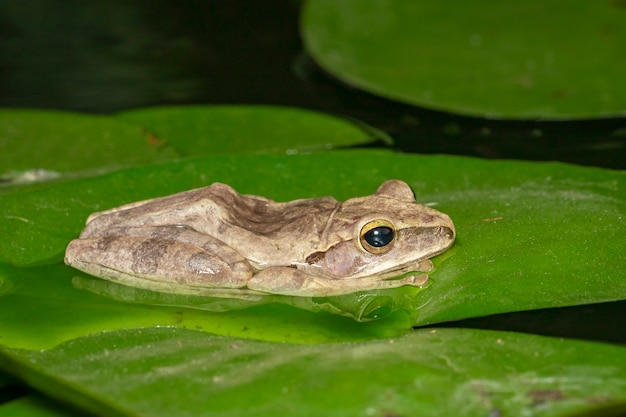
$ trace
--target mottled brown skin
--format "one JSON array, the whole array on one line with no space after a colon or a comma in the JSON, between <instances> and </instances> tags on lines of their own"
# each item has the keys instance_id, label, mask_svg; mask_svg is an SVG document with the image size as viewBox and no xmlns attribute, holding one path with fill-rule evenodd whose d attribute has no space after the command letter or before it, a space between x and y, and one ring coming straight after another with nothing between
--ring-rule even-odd
<instances>
[{"instance_id":1,"label":"mottled brown skin","mask_svg":"<svg viewBox=\"0 0 626 417\"><path fill-rule=\"evenodd\" d=\"M180 294L233 295L239 293L265 293L302 296L324 296L345 294L363 290L397 287L403 285L423 286L429 277L425 274L412 275L399 280L388 279L410 272L429 272L434 267L428 259L448 249L454 243L455 231L453 223L447 215L417 203L409 186L400 180L391 180L382 184L374 195L349 199L342 204L331 197L298 200L282 203L258 196L240 194L225 184L215 183L210 186L150 200L134 203L91 215L79 239L74 240L67 246L65 263L93 275L130 286ZM364 224L381 220L393 226L393 241L378 249L372 249L360 238Z\"/></svg>"}]
</instances>

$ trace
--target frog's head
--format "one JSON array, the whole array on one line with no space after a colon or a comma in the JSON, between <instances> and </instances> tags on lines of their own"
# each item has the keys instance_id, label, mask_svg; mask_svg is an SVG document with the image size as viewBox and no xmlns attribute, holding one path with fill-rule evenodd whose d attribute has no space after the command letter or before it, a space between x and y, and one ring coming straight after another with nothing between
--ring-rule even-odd
<instances>
[{"instance_id":1,"label":"frog's head","mask_svg":"<svg viewBox=\"0 0 626 417\"><path fill-rule=\"evenodd\" d=\"M318 267L318 271L336 278L357 278L379 275L383 278L393 277L409 271L416 271L420 262L445 251L453 244L455 237L455 227L449 216L436 210L417 203L412 190L405 182L397 180L383 182L374 195L350 199L343 203L334 216L327 230L328 249L318 254L311 263Z\"/></svg>"}]
</instances>

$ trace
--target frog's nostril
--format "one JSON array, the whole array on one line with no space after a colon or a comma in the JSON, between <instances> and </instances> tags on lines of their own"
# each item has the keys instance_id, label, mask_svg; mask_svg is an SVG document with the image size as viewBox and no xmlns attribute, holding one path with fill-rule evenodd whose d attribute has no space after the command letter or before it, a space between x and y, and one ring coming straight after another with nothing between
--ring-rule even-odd
<instances>
[{"instance_id":1,"label":"frog's nostril","mask_svg":"<svg viewBox=\"0 0 626 417\"><path fill-rule=\"evenodd\" d=\"M443 226L437 226L434 231L435 231L436 234L445 236L449 238L453 238L454 237L454 233L453 232L450 228Z\"/></svg>"}]
</instances>

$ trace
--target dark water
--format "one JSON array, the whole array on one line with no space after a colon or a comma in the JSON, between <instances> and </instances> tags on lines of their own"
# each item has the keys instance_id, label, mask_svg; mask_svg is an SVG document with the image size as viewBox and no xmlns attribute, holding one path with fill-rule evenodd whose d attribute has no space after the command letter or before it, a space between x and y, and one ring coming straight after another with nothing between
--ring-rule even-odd
<instances>
[{"instance_id":1,"label":"dark water","mask_svg":"<svg viewBox=\"0 0 626 417\"><path fill-rule=\"evenodd\" d=\"M104 2L25 0L0 2L0 107L49 108L104 113L138 107L168 104L271 104L303 107L360 119L391 134L396 140L397 148L407 152L460 154L490 158L509 158L535 160L556 160L610 168L626 169L626 118L567 122L508 122L456 116L388 101L345 86L318 70L304 54L298 32L298 0L209 1L205 0L166 1L113 0Z\"/></svg>"},{"instance_id":2,"label":"dark water","mask_svg":"<svg viewBox=\"0 0 626 417\"><path fill-rule=\"evenodd\" d=\"M407 152L460 154L488 158L508 158L534 160L555 160L616 169L626 169L626 118L564 122L519 121L509 122L456 116L392 102L358 91L338 82L322 72L304 55L298 33L298 0L211 1L207 0L166 1L115 0L102 2L78 0L24 0L0 2L0 107L63 109L95 113L107 113L138 107L171 104L265 104L296 106L357 118L383 130L396 139L396 148ZM618 302L585 307L548 310L469 320L453 324L485 328L497 328L625 343L626 339L622 324L626 303Z\"/></svg>"}]
</instances>

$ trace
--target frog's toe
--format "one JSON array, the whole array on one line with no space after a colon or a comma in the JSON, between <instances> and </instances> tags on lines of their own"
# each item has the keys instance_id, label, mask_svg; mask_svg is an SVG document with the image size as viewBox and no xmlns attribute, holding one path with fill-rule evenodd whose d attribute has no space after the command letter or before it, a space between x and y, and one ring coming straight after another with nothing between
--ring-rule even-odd
<instances>
[{"instance_id":1,"label":"frog's toe","mask_svg":"<svg viewBox=\"0 0 626 417\"><path fill-rule=\"evenodd\" d=\"M416 264L412 265L410 269L408 269L408 271L429 272L433 271L434 269L434 265L431 260L427 259L417 261Z\"/></svg>"},{"instance_id":2,"label":"frog's toe","mask_svg":"<svg viewBox=\"0 0 626 417\"><path fill-rule=\"evenodd\" d=\"M418 275L414 275L408 276L402 279L401 282L405 285L410 285L418 287L423 287L428 284L429 278L430 277L426 274L422 274Z\"/></svg>"}]
</instances>

